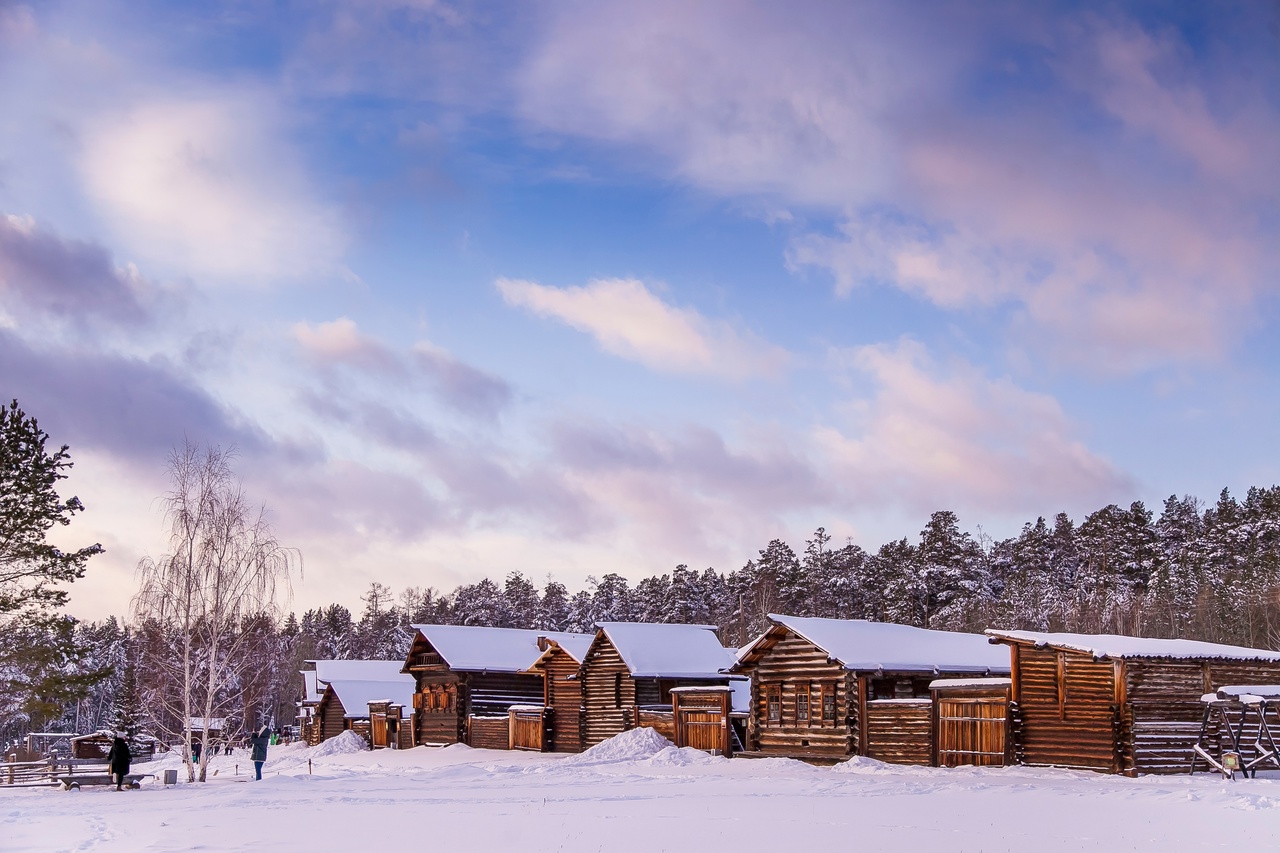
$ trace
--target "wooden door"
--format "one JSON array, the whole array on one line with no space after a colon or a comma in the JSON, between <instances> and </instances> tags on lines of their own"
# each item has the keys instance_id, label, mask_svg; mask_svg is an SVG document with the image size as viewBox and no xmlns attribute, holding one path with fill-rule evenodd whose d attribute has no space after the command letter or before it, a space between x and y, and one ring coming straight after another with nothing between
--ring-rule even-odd
<instances>
[{"instance_id":1,"label":"wooden door","mask_svg":"<svg viewBox=\"0 0 1280 853\"><path fill-rule=\"evenodd\" d=\"M697 749L717 753L722 753L727 719L719 710L686 710L682 709L680 723L683 729L683 745Z\"/></svg>"},{"instance_id":2,"label":"wooden door","mask_svg":"<svg viewBox=\"0 0 1280 853\"><path fill-rule=\"evenodd\" d=\"M986 697L982 698L938 698L936 765L949 767L964 765L987 766L1004 766L1006 759L1008 728L1008 703L1004 698Z\"/></svg>"}]
</instances>

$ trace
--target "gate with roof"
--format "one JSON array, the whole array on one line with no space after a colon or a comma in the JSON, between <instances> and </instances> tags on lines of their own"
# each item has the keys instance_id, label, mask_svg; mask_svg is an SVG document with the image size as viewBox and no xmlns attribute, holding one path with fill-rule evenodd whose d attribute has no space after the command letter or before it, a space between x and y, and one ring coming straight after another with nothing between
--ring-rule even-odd
<instances>
[{"instance_id":1,"label":"gate with roof","mask_svg":"<svg viewBox=\"0 0 1280 853\"><path fill-rule=\"evenodd\" d=\"M732 754L732 746L730 722L731 702L731 687L679 687L671 690L676 746L686 746L720 755L728 756Z\"/></svg>"},{"instance_id":2,"label":"gate with roof","mask_svg":"<svg viewBox=\"0 0 1280 853\"><path fill-rule=\"evenodd\" d=\"M965 765L980 766L1004 766L1009 763L1009 679L937 679L930 685L933 696L934 722L934 766L949 767Z\"/></svg>"}]
</instances>

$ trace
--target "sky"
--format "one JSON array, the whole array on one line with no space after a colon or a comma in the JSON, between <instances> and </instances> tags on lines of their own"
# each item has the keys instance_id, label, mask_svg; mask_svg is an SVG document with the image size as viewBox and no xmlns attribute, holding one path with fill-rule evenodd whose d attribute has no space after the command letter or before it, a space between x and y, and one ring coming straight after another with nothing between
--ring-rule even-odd
<instances>
[{"instance_id":1,"label":"sky","mask_svg":"<svg viewBox=\"0 0 1280 853\"><path fill-rule=\"evenodd\" d=\"M614 571L635 580L678 565L736 570L774 537L801 549L815 527L868 548L918 532L934 510L955 510L963 527L1002 539L1037 517L1194 495L1280 483L1280 3L609 2L457 3L435 0L294 3L0 2L0 396L17 399L76 463L63 489L88 507L54 541L107 548L72 589L71 612L88 619L127 613L139 559L163 555L167 457L186 440L233 449L246 493L267 507L278 538L304 556L291 608L358 602L370 582L445 589L514 571L570 585Z\"/></svg>"}]
</instances>

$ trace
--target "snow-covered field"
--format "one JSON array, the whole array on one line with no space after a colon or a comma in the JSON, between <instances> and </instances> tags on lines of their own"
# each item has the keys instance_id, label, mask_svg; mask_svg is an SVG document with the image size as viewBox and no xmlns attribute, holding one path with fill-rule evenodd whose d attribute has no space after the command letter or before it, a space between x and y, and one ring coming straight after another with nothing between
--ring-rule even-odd
<instances>
[{"instance_id":1,"label":"snow-covered field","mask_svg":"<svg viewBox=\"0 0 1280 853\"><path fill-rule=\"evenodd\" d=\"M786 760L725 760L672 746L643 728L574 757L474 750L464 746L350 753L336 740L312 749L300 745L272 748L262 782L245 781L251 769L246 754L215 758L212 782L167 788L152 782L137 791L0 788L0 851L379 851L383 850L592 851L731 850L756 851L899 849L916 851L1263 850L1280 846L1280 779L1226 781L1207 775L1128 779L1073 772L1014 768L998 770L906 768L858 759L829 769ZM178 764L169 758L138 769L156 770Z\"/></svg>"}]
</instances>

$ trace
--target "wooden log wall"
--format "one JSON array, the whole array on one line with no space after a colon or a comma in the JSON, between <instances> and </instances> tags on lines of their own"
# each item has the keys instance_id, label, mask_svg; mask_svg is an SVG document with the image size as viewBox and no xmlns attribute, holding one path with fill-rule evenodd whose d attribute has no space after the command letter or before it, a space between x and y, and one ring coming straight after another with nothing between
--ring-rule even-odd
<instances>
[{"instance_id":1,"label":"wooden log wall","mask_svg":"<svg viewBox=\"0 0 1280 853\"><path fill-rule=\"evenodd\" d=\"M512 705L537 705L543 702L543 678L539 675L508 673L491 673L473 672L466 675L468 703L466 710L469 715L494 716L506 714Z\"/></svg>"},{"instance_id":2,"label":"wooden log wall","mask_svg":"<svg viewBox=\"0 0 1280 853\"><path fill-rule=\"evenodd\" d=\"M417 743L437 745L463 742L465 723L465 704L466 686L454 672L418 674L418 690L414 696L414 725Z\"/></svg>"},{"instance_id":3,"label":"wooden log wall","mask_svg":"<svg viewBox=\"0 0 1280 853\"><path fill-rule=\"evenodd\" d=\"M1120 712L1116 689L1116 671L1119 665L1110 661L1096 661L1088 654L1020 646L1016 658L1017 708L1021 740L1019 751L1023 763L1038 766L1058 766L1118 773L1121 765L1119 744Z\"/></svg>"},{"instance_id":4,"label":"wooden log wall","mask_svg":"<svg viewBox=\"0 0 1280 853\"><path fill-rule=\"evenodd\" d=\"M752 706L748 729L748 751L775 755L823 755L838 759L857 753L859 727L858 720L857 680L840 665L830 660L826 652L786 629L775 625L779 637L750 671L752 679ZM836 703L834 721L822 719L822 691L824 685L833 691ZM769 696L776 689L780 700L780 720L769 720ZM808 694L808 721L797 721L798 695L803 692Z\"/></svg>"},{"instance_id":5,"label":"wooden log wall","mask_svg":"<svg viewBox=\"0 0 1280 853\"><path fill-rule=\"evenodd\" d=\"M633 710L636 705L635 683L617 650L605 636L601 635L593 644L581 671L582 689L582 709L581 744L583 748L591 747L630 728Z\"/></svg>"},{"instance_id":6,"label":"wooden log wall","mask_svg":"<svg viewBox=\"0 0 1280 853\"><path fill-rule=\"evenodd\" d=\"M889 700L871 700L866 703L867 757L895 764L930 765L933 761L932 738L932 701L928 699L893 699Z\"/></svg>"},{"instance_id":7,"label":"wooden log wall","mask_svg":"<svg viewBox=\"0 0 1280 853\"><path fill-rule=\"evenodd\" d=\"M674 742L676 738L675 724L673 712L648 709L638 709L636 713L635 727L648 727L652 728L664 737Z\"/></svg>"},{"instance_id":8,"label":"wooden log wall","mask_svg":"<svg viewBox=\"0 0 1280 853\"><path fill-rule=\"evenodd\" d=\"M320 735L318 740L323 741L341 734L345 729L345 709L336 694L332 694L321 704L319 712L321 716L319 722Z\"/></svg>"},{"instance_id":9,"label":"wooden log wall","mask_svg":"<svg viewBox=\"0 0 1280 853\"><path fill-rule=\"evenodd\" d=\"M506 750L510 748L509 719L506 715L498 717L469 716L467 723L468 744L475 748L495 749Z\"/></svg>"},{"instance_id":10,"label":"wooden log wall","mask_svg":"<svg viewBox=\"0 0 1280 853\"><path fill-rule=\"evenodd\" d=\"M1122 719L1121 745L1122 771L1130 773L1187 773L1203 717L1204 707L1198 697L1228 684L1280 683L1280 665L1263 662L1132 660L1124 663L1126 702ZM1223 736L1215 724L1211 726L1211 737Z\"/></svg>"},{"instance_id":11,"label":"wooden log wall","mask_svg":"<svg viewBox=\"0 0 1280 853\"><path fill-rule=\"evenodd\" d=\"M562 649L558 649L544 661L542 667L544 674L544 704L549 708L550 722L550 751L565 753L576 753L582 751L581 718L583 699L583 683L579 676L580 663Z\"/></svg>"}]
</instances>

